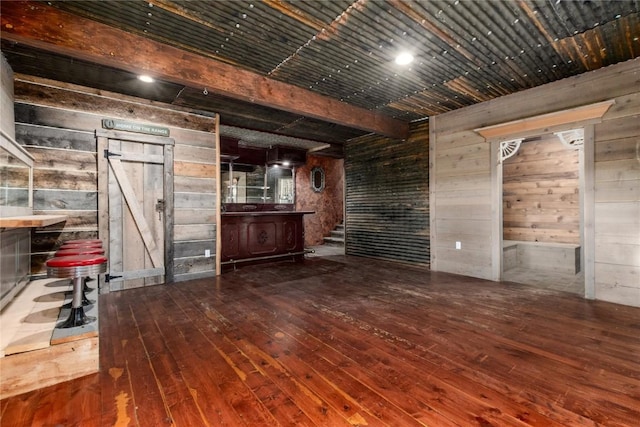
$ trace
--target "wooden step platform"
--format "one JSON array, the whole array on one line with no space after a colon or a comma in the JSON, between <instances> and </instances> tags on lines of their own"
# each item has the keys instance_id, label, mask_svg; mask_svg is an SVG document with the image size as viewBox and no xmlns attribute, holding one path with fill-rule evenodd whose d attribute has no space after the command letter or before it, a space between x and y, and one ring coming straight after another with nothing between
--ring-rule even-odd
<instances>
[{"instance_id":1,"label":"wooden step platform","mask_svg":"<svg viewBox=\"0 0 640 427\"><path fill-rule=\"evenodd\" d=\"M98 372L98 323L70 329L57 329L56 325L67 317L69 309L61 309L62 305L70 301L72 287L68 279L42 279L30 282L0 314L0 399L93 373ZM85 308L87 315L98 317L97 304ZM91 300L97 301L99 291L93 290L86 295Z\"/></svg>"}]
</instances>

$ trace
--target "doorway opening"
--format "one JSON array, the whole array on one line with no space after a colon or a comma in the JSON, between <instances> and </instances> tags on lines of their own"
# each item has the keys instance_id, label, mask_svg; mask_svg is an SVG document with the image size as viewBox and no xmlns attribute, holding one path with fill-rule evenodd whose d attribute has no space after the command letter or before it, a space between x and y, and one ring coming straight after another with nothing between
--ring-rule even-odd
<instances>
[{"instance_id":1,"label":"doorway opening","mask_svg":"<svg viewBox=\"0 0 640 427\"><path fill-rule=\"evenodd\" d=\"M584 295L585 285L583 262L583 186L584 162L582 152L585 131L581 128L559 133L544 133L525 138L501 142L499 153L500 157L502 230L501 236L502 256L502 280Z\"/></svg>"}]
</instances>

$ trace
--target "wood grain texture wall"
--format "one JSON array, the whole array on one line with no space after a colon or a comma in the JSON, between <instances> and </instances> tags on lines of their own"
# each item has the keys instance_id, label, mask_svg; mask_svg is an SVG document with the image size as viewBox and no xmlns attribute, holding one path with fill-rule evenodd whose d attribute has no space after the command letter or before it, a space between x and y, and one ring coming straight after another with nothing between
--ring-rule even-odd
<instances>
[{"instance_id":1,"label":"wood grain texture wall","mask_svg":"<svg viewBox=\"0 0 640 427\"><path fill-rule=\"evenodd\" d=\"M566 147L555 135L548 135L543 139L523 141L517 153L503 162L503 239L507 240L580 244L579 156L576 149Z\"/></svg>"},{"instance_id":2,"label":"wood grain texture wall","mask_svg":"<svg viewBox=\"0 0 640 427\"><path fill-rule=\"evenodd\" d=\"M296 169L296 210L302 211L307 210L314 211L315 215L304 215L305 246L319 245L323 243L323 237L328 236L337 224L343 221L344 209L344 160L320 156L308 155L305 165ZM321 167L325 172L325 189L317 194L311 187L310 178L311 170L315 167Z\"/></svg>"},{"instance_id":3,"label":"wood grain texture wall","mask_svg":"<svg viewBox=\"0 0 640 427\"><path fill-rule=\"evenodd\" d=\"M595 209L595 262L596 298L628 305L640 306L640 62L635 59L635 72L628 77L634 77L633 86L628 94L616 97L616 104L611 107L601 123L595 125Z\"/></svg>"},{"instance_id":4,"label":"wood grain texture wall","mask_svg":"<svg viewBox=\"0 0 640 427\"><path fill-rule=\"evenodd\" d=\"M217 202L216 187L217 167L215 163L215 137L210 133L192 131L184 138L176 139L174 162L174 212L175 216L174 241L174 266L175 280L179 281L202 277L209 277L215 274L216 232L216 224L215 217ZM206 249L210 251L210 257L205 256Z\"/></svg>"},{"instance_id":5,"label":"wood grain texture wall","mask_svg":"<svg viewBox=\"0 0 640 427\"><path fill-rule=\"evenodd\" d=\"M345 147L346 211L345 231L346 235L346 253L350 255L365 256L405 262L429 267L430 251L429 218L429 141L429 124L425 122L412 124L410 137L404 141L372 135L349 141Z\"/></svg>"},{"instance_id":6,"label":"wood grain texture wall","mask_svg":"<svg viewBox=\"0 0 640 427\"><path fill-rule=\"evenodd\" d=\"M213 118L172 109L167 106L133 98L60 83L29 78L15 81L16 139L35 157L34 174L34 214L63 214L69 216L66 222L34 230L32 234L32 275L38 277L46 274L44 263L64 240L98 237L96 129L101 129L101 118L117 118L168 127L175 141L174 164L174 228L173 232L175 281L215 275L215 217L216 201L215 126ZM205 249L211 250L211 257L204 257Z\"/></svg>"},{"instance_id":7,"label":"wood grain texture wall","mask_svg":"<svg viewBox=\"0 0 640 427\"><path fill-rule=\"evenodd\" d=\"M2 113L0 119L0 129L11 138L15 139L15 132L13 116L14 110L13 104L14 96L13 72L6 59L3 54L0 53L0 105L0 110Z\"/></svg>"},{"instance_id":8,"label":"wood grain texture wall","mask_svg":"<svg viewBox=\"0 0 640 427\"><path fill-rule=\"evenodd\" d=\"M431 149L432 269L490 279L494 279L496 257L492 255L501 238L492 226L492 220L499 210L492 203L491 146L474 129L613 99L615 103L595 127L595 162L585 166L594 173L595 201L584 209L594 211L595 254L590 267L595 270L595 298L640 307L640 161L638 157L640 130L640 61L636 59L434 117L431 121ZM462 241L462 250L455 250L455 241Z\"/></svg>"}]
</instances>

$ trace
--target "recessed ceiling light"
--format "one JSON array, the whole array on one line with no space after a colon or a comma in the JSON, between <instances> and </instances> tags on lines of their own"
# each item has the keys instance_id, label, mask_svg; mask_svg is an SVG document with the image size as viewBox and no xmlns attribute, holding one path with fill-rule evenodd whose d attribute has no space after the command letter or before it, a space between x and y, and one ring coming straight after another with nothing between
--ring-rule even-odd
<instances>
[{"instance_id":1,"label":"recessed ceiling light","mask_svg":"<svg viewBox=\"0 0 640 427\"><path fill-rule=\"evenodd\" d=\"M414 60L414 56L411 53L407 52L403 52L398 55L395 60L396 64L401 65L406 65L410 63Z\"/></svg>"},{"instance_id":2,"label":"recessed ceiling light","mask_svg":"<svg viewBox=\"0 0 640 427\"><path fill-rule=\"evenodd\" d=\"M154 80L151 76L145 75L140 75L139 74L138 79L146 83L150 83L154 82Z\"/></svg>"}]
</instances>

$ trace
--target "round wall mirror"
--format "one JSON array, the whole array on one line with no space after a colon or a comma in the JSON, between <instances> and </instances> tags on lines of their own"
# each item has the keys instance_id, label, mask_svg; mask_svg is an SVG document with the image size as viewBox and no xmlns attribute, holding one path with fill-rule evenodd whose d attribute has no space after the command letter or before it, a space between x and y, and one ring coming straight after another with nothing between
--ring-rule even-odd
<instances>
[{"instance_id":1,"label":"round wall mirror","mask_svg":"<svg viewBox=\"0 0 640 427\"><path fill-rule=\"evenodd\" d=\"M320 192L324 189L325 185L325 175L324 170L320 167L315 167L311 170L311 174L310 178L311 186L314 192Z\"/></svg>"}]
</instances>

